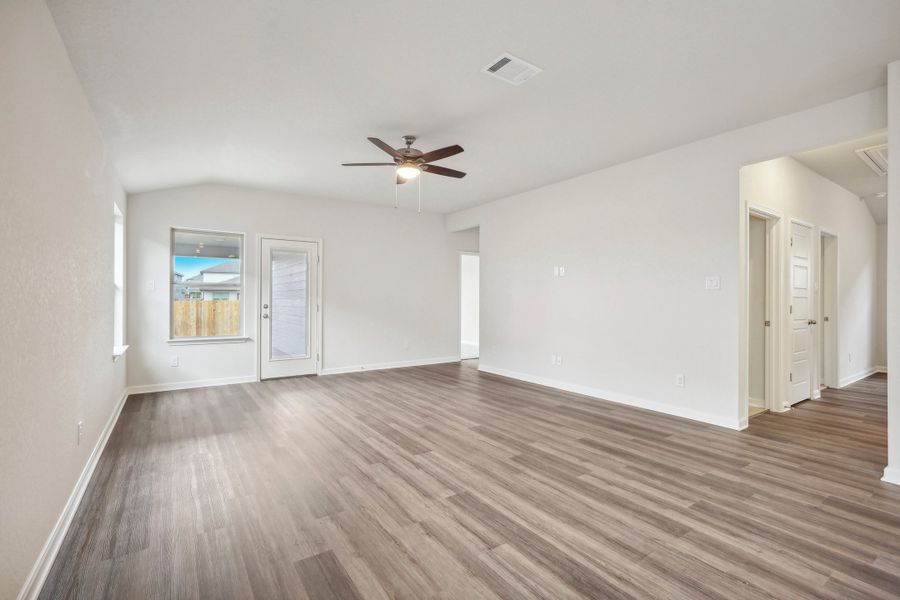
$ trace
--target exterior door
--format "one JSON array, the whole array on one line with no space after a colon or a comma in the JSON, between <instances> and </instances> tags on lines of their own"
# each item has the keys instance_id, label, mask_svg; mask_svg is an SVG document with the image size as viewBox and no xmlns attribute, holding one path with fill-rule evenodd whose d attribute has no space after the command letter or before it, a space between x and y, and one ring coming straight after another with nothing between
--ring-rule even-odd
<instances>
[{"instance_id":1,"label":"exterior door","mask_svg":"<svg viewBox=\"0 0 900 600\"><path fill-rule=\"evenodd\" d=\"M317 242L312 242L262 238L260 247L261 265L260 290L260 379L314 374L318 372L318 350L318 280L319 246Z\"/></svg>"},{"instance_id":2,"label":"exterior door","mask_svg":"<svg viewBox=\"0 0 900 600\"><path fill-rule=\"evenodd\" d=\"M811 397L811 362L816 359L811 342L811 258L810 254L812 239L811 228L797 223L792 223L790 261L791 259L791 298L790 311L791 333L791 368L790 372L791 390L791 405Z\"/></svg>"}]
</instances>

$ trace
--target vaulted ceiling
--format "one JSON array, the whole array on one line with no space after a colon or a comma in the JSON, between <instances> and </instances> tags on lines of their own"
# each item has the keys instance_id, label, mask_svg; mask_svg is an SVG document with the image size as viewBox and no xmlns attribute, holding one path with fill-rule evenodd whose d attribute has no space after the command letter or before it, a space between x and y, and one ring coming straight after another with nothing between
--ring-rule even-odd
<instances>
[{"instance_id":1,"label":"vaulted ceiling","mask_svg":"<svg viewBox=\"0 0 900 600\"><path fill-rule=\"evenodd\" d=\"M423 151L459 142L467 151L440 164L469 172L463 181L425 175L421 187L426 209L448 212L529 189L751 123L844 97L885 84L885 64L900 57L900 2L890 0L684 0L679 2L602 0L468 0L407 2L378 0L48 0L53 15L96 114L126 189L136 191L213 181L288 190L314 196L391 204L395 193L390 169L341 168L340 162L381 160L385 157L364 138L375 135L400 147L402 134L417 134ZM520 87L509 86L478 71L506 50L543 68L544 72ZM412 204L414 186L402 186L401 201Z\"/></svg>"}]
</instances>

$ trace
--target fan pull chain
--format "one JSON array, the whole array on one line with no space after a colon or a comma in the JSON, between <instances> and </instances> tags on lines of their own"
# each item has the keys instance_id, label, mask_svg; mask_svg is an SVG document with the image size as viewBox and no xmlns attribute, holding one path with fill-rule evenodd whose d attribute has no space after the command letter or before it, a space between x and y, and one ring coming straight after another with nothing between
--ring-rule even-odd
<instances>
[{"instance_id":1,"label":"fan pull chain","mask_svg":"<svg viewBox=\"0 0 900 600\"><path fill-rule=\"evenodd\" d=\"M422 177L421 175L417 178L418 182L418 213L421 213L421 183Z\"/></svg>"}]
</instances>

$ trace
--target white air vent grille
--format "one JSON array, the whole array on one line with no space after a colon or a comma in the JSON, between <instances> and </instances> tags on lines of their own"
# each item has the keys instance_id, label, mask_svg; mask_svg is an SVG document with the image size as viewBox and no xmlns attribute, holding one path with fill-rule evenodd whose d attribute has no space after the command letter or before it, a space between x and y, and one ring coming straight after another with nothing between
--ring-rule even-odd
<instances>
[{"instance_id":1,"label":"white air vent grille","mask_svg":"<svg viewBox=\"0 0 900 600\"><path fill-rule=\"evenodd\" d=\"M484 67L481 71L513 85L520 85L527 81L542 71L540 68L505 52L499 57L488 65Z\"/></svg>"},{"instance_id":2,"label":"white air vent grille","mask_svg":"<svg viewBox=\"0 0 900 600\"><path fill-rule=\"evenodd\" d=\"M856 150L856 153L863 162L877 174L880 176L886 175L888 168L888 144L880 145Z\"/></svg>"}]
</instances>

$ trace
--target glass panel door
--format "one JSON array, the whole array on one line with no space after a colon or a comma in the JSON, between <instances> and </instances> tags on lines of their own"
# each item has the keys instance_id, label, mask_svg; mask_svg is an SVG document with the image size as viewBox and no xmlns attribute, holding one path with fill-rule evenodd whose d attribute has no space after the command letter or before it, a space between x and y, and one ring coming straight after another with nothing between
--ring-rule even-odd
<instances>
[{"instance_id":1,"label":"glass panel door","mask_svg":"<svg viewBox=\"0 0 900 600\"><path fill-rule=\"evenodd\" d=\"M270 323L271 331L269 352L271 360L278 360L309 357L308 320L309 297L308 280L309 256L308 252L280 248L271 250L271 298Z\"/></svg>"},{"instance_id":2,"label":"glass panel door","mask_svg":"<svg viewBox=\"0 0 900 600\"><path fill-rule=\"evenodd\" d=\"M315 242L262 238L260 244L261 267L260 271L259 344L260 378L286 377L318 373L319 364L318 333L319 314L318 295L319 244Z\"/></svg>"}]
</instances>

